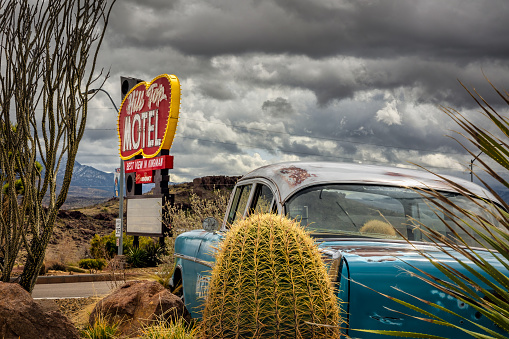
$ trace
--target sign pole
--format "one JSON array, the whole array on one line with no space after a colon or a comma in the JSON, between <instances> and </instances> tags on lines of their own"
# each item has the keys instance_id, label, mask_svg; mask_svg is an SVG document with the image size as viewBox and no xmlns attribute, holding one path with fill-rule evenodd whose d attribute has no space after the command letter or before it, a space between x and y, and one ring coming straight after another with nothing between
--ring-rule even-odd
<instances>
[{"instance_id":1,"label":"sign pole","mask_svg":"<svg viewBox=\"0 0 509 339\"><path fill-rule=\"evenodd\" d=\"M123 219L124 211L123 213L124 201L124 160L120 158L120 173L119 194L119 210L120 226L121 230L119 239L118 252L118 256L123 255Z\"/></svg>"}]
</instances>

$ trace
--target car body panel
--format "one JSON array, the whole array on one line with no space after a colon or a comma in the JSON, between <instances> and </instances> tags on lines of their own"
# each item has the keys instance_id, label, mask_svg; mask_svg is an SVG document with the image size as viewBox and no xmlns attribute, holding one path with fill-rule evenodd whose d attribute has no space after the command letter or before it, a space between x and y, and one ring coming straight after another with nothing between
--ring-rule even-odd
<instances>
[{"instance_id":1,"label":"car body panel","mask_svg":"<svg viewBox=\"0 0 509 339\"><path fill-rule=\"evenodd\" d=\"M205 297L207 293L211 270L213 266L215 249L222 237L221 233L214 233L203 230L195 230L185 233L185 237L178 237L175 243L175 247L176 267L180 272L182 280L182 292L183 298L189 311L194 318L200 317ZM177 281L174 285L178 285Z\"/></svg>"},{"instance_id":2,"label":"car body panel","mask_svg":"<svg viewBox=\"0 0 509 339\"><path fill-rule=\"evenodd\" d=\"M343 266L347 268L338 279L338 299L349 301L341 303L342 316L348 322L349 336L377 339L378 335L363 333L354 329L405 330L415 330L423 326L423 321L410 316L423 317L423 315L388 299L384 294L397 298L420 307L437 316L449 319L450 315L443 311L419 302L411 296L414 295L442 306L456 313L465 319L455 318L456 325L476 331L476 326L468 321L481 325L495 331L500 330L490 321L473 308L463 302L444 293L414 276L420 274L412 267L417 267L441 279L448 280L430 261L418 253L416 249L424 251L436 260L446 264L467 276L473 277L458 262L432 246L417 243L409 244L403 241L384 241L346 240L331 240L321 243L320 247L328 250L329 255L335 251L340 252ZM461 337L461 332L456 329L427 323L426 333L452 338ZM484 249L476 249L477 253L485 253L489 263L503 272L504 267ZM468 259L458 256L465 263L470 263Z\"/></svg>"}]
</instances>

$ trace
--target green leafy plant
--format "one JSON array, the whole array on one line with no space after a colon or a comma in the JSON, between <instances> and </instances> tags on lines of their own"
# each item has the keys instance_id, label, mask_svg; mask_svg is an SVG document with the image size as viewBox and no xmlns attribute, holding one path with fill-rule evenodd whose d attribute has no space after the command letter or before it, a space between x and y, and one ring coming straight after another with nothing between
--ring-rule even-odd
<instances>
[{"instance_id":1,"label":"green leafy plant","mask_svg":"<svg viewBox=\"0 0 509 339\"><path fill-rule=\"evenodd\" d=\"M110 234L103 236L97 234L91 239L90 246L90 253L93 258L100 259L112 259L116 255L118 251L116 244L115 230L110 233ZM125 253L130 246L132 246L133 240L133 236L128 236L124 234L123 239L123 252Z\"/></svg>"},{"instance_id":2,"label":"green leafy plant","mask_svg":"<svg viewBox=\"0 0 509 339\"><path fill-rule=\"evenodd\" d=\"M156 267L161 261L161 259L164 254L164 249L150 237L139 237L139 248L135 249L133 245L134 236L123 235L123 252L126 256L126 261L134 267ZM97 234L91 239L90 246L90 253L93 258L100 259L105 259L109 260L115 257L118 251L116 244L116 239L114 231L104 237Z\"/></svg>"},{"instance_id":3,"label":"green leafy plant","mask_svg":"<svg viewBox=\"0 0 509 339\"><path fill-rule=\"evenodd\" d=\"M129 246L128 250L125 255L126 255L126 260L128 264L132 267L139 268L146 267L147 263L147 253L144 248L138 247L140 248L130 247Z\"/></svg>"},{"instance_id":4,"label":"green leafy plant","mask_svg":"<svg viewBox=\"0 0 509 339\"><path fill-rule=\"evenodd\" d=\"M144 247L144 249L146 253L146 265L149 267L154 267L161 263L162 257L164 253L164 248L158 243L154 241L149 241Z\"/></svg>"},{"instance_id":5,"label":"green leafy plant","mask_svg":"<svg viewBox=\"0 0 509 339\"><path fill-rule=\"evenodd\" d=\"M326 268L316 244L297 222L271 214L255 214L236 223L226 235L220 246L212 273L209 290L204 309L201 334L203 338L339 338L337 325L340 324L338 302L333 290ZM316 326L321 323L326 326Z\"/></svg>"},{"instance_id":6,"label":"green leafy plant","mask_svg":"<svg viewBox=\"0 0 509 339\"><path fill-rule=\"evenodd\" d=\"M488 328L470 319L462 318L452 310L446 309L439 304L416 298L414 304L408 304L399 299L391 298L397 302L422 315L423 324L432 323L455 328L466 335L478 338L507 338L509 330L509 252L509 207L482 177L475 175L499 201L487 208L480 199L475 199L475 195L464 187L442 176L436 175L447 182L472 203L468 210L459 207L445 195L438 191L426 190L430 205L435 209L436 213L453 236L445 237L433 229L416 222L415 225L442 253L446 253L465 270L465 274L459 272L446 263L437 261L430 253L421 251L420 254L442 273L448 281L421 271L417 277L450 298L456 298L465 305L477 311L478 317L486 317L496 326ZM459 132L475 150L470 150L457 139L479 164L477 167L489 175L493 181L509 188L507 172L509 168L509 119L499 113L475 91L471 92L463 86L477 103L490 125L491 130L481 128L464 115L451 108L442 108L461 128L464 132ZM408 333L396 331L365 331L395 336L407 336L423 338L442 338L426 334L424 325L417 333ZM431 306L442 313L456 317L459 321L452 323L424 309ZM509 94L500 92L490 83L495 91L505 103L509 105ZM469 324L470 330L460 324ZM500 271L497 267L502 267L505 271ZM494 169L498 165L502 170ZM482 214L474 212L482 210Z\"/></svg>"}]
</instances>

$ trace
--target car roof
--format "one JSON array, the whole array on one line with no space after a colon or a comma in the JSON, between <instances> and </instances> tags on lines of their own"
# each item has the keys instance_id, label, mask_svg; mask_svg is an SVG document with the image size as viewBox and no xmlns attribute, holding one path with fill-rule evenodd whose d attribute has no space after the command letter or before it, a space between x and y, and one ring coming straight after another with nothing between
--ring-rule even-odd
<instances>
[{"instance_id":1,"label":"car roof","mask_svg":"<svg viewBox=\"0 0 509 339\"><path fill-rule=\"evenodd\" d=\"M443 191L458 192L445 180L434 174L421 170L396 167L334 162L284 162L260 167L246 174L239 180L239 184L246 179L263 178L275 183L279 191L281 202L283 202L295 192L309 186L332 183L373 184L403 187L426 188ZM494 201L498 200L485 189L476 184L457 177L443 175L443 177L456 183L465 188L473 194Z\"/></svg>"}]
</instances>

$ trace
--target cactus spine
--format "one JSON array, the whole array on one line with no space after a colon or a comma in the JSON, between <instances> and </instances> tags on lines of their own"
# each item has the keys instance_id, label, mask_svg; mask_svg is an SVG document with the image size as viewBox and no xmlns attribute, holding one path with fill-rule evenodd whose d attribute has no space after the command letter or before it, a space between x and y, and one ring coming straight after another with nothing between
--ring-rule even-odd
<instances>
[{"instance_id":1,"label":"cactus spine","mask_svg":"<svg viewBox=\"0 0 509 339\"><path fill-rule=\"evenodd\" d=\"M203 315L202 330L202 338L339 338L339 312L337 299L333 292L324 262L316 245L298 223L272 214L255 214L235 224L227 234L218 251ZM311 325L316 324L332 325L334 327Z\"/></svg>"}]
</instances>

